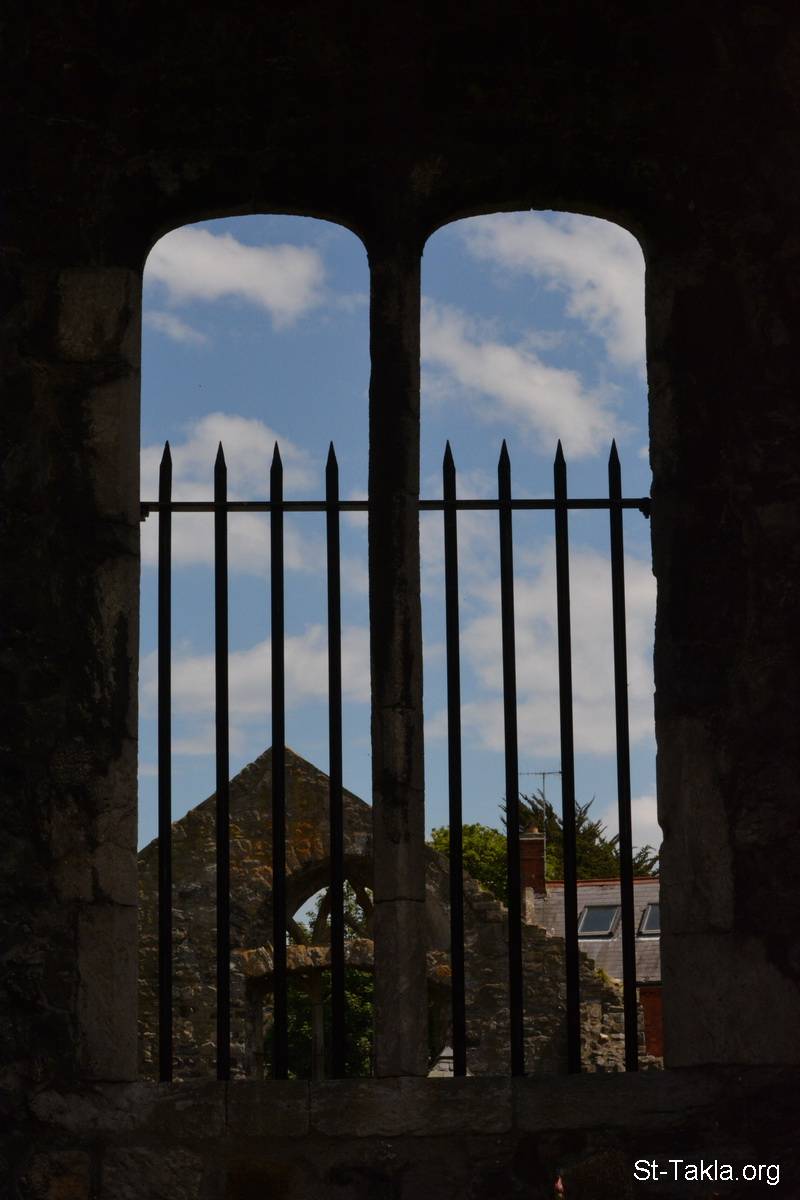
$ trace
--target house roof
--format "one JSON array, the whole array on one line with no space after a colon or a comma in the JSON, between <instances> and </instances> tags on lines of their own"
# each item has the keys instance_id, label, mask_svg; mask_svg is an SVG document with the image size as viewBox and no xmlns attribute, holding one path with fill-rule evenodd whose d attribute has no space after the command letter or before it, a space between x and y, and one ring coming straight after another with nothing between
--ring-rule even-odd
<instances>
[{"instance_id":1,"label":"house roof","mask_svg":"<svg viewBox=\"0 0 800 1200\"><path fill-rule=\"evenodd\" d=\"M659 902L659 877L639 877L634 880L634 925L636 932L636 956L637 982L656 982L661 980L660 955L660 938L656 936L640 936L638 932L646 905ZM597 966L616 979L622 979L622 950L621 923L617 919L612 936L579 939L580 949L593 959ZM564 881L547 881L547 896L536 895L534 903L534 921L552 935L564 938ZM578 915L588 906L620 904L620 884L618 879L596 879L578 882Z\"/></svg>"}]
</instances>

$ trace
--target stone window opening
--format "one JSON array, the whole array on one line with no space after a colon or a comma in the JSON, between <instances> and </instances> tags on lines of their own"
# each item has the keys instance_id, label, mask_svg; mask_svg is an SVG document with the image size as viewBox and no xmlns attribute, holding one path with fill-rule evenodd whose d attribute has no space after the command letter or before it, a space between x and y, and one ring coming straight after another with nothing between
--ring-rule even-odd
<instances>
[{"instance_id":1,"label":"stone window opening","mask_svg":"<svg viewBox=\"0 0 800 1200\"><path fill-rule=\"evenodd\" d=\"M252 1044L253 1040L251 1036L250 1041L250 1049L246 1051L244 1055L244 1059L248 1062L254 1061L254 1056L257 1052L253 1048ZM251 1026L255 1023L252 1019L250 1022Z\"/></svg>"}]
</instances>

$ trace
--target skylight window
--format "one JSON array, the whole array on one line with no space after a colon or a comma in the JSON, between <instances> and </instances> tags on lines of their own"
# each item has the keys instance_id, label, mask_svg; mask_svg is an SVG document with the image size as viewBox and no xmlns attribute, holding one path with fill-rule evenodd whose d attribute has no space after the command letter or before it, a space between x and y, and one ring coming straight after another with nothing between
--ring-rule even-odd
<instances>
[{"instance_id":1,"label":"skylight window","mask_svg":"<svg viewBox=\"0 0 800 1200\"><path fill-rule=\"evenodd\" d=\"M619 905L597 905L584 908L579 919L578 930L579 937L591 938L602 937L610 937L614 930L619 912Z\"/></svg>"},{"instance_id":2,"label":"skylight window","mask_svg":"<svg viewBox=\"0 0 800 1200\"><path fill-rule=\"evenodd\" d=\"M651 903L646 906L643 914L639 929L639 936L656 936L660 934L660 903Z\"/></svg>"}]
</instances>

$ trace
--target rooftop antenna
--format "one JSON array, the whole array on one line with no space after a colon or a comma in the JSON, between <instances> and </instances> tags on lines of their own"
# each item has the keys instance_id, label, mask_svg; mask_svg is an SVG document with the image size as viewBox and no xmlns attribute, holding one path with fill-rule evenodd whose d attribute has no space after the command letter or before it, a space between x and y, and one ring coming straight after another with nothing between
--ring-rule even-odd
<instances>
[{"instance_id":1,"label":"rooftop antenna","mask_svg":"<svg viewBox=\"0 0 800 1200\"><path fill-rule=\"evenodd\" d=\"M519 776L533 776L541 778L542 782L541 789L542 819L543 849L544 862L546 870L546 855L547 851L546 834L546 818L547 814L546 803L546 778L552 776L562 776L562 770L543 771L527 771L519 772Z\"/></svg>"}]
</instances>

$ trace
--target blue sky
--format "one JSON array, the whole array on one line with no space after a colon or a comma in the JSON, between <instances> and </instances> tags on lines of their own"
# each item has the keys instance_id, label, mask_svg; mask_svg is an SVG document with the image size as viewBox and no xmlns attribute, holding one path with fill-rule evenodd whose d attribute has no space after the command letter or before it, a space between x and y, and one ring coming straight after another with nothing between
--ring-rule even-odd
<instances>
[{"instance_id":1,"label":"blue sky","mask_svg":"<svg viewBox=\"0 0 800 1200\"><path fill-rule=\"evenodd\" d=\"M646 379L644 365L644 263L634 237L608 222L566 213L494 214L448 225L429 240L423 258L422 377L422 488L424 497L441 496L441 459L448 437L455 455L461 496L494 496L499 445L508 440L515 495L552 495L552 461L559 436L567 458L570 492L581 497L606 493L609 441L618 439L626 495L648 494ZM326 222L294 217L255 216L200 223L170 233L152 248L145 274L142 405L142 498L154 499L163 440L172 444L175 499L210 499L216 444L224 442L232 498L266 498L273 443L280 441L289 498L321 498L328 443L335 441L343 497L364 497L367 477L368 271L364 247L349 231ZM464 820L498 824L503 781L497 515L476 513L459 516L464 748ZM212 518L193 514L174 517L173 684L174 714L174 818L214 791ZM608 515L585 513L570 519L577 793L616 829ZM552 514L515 514L516 611L521 772L557 771L559 762ZM300 513L286 516L287 741L296 751L327 770L327 732L324 516ZM269 745L269 522L263 514L230 516L231 767L236 772ZM648 523L635 511L625 517L634 841L657 843L651 655L656 586L651 574ZM365 516L342 518L345 786L370 800L368 625ZM445 677L441 515L422 514L427 828L447 822ZM156 834L155 608L157 516L150 516L142 529L140 843ZM559 803L558 777L547 778L548 797ZM533 790L542 780L524 773L520 789Z\"/></svg>"}]
</instances>

